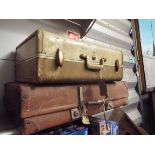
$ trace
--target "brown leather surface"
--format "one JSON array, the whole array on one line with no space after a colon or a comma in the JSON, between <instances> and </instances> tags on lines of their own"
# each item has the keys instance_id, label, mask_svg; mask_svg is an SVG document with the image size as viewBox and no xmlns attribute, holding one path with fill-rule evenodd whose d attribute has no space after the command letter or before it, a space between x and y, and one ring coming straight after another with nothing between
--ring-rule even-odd
<instances>
[{"instance_id":1,"label":"brown leather surface","mask_svg":"<svg viewBox=\"0 0 155 155\"><path fill-rule=\"evenodd\" d=\"M108 96L101 96L100 94L100 90L98 85L86 85L80 86L82 89L83 101L86 102L91 101L96 102L103 99L107 99L110 101L109 103L112 108L116 108L122 106L124 106L128 104L128 89L127 82L121 81L117 82L111 83L106 83L107 91L108 92L104 94L108 94ZM95 110L96 112L95 107L98 109L97 111L103 110L103 106L101 105L95 106L91 105L87 105L87 106L91 112L91 108L93 110L92 106L93 108L94 106L94 112Z\"/></svg>"},{"instance_id":2,"label":"brown leather surface","mask_svg":"<svg viewBox=\"0 0 155 155\"><path fill-rule=\"evenodd\" d=\"M100 113L104 111L103 105L87 105L87 116L95 115L96 114Z\"/></svg>"},{"instance_id":3,"label":"brown leather surface","mask_svg":"<svg viewBox=\"0 0 155 155\"><path fill-rule=\"evenodd\" d=\"M17 113L15 115L19 117L24 118L41 115L44 114L55 112L73 108L78 107L77 87L75 86L38 86L26 84L14 83L8 83L6 86L6 92L5 92L7 108L13 113Z\"/></svg>"},{"instance_id":4,"label":"brown leather surface","mask_svg":"<svg viewBox=\"0 0 155 155\"><path fill-rule=\"evenodd\" d=\"M93 84L95 85L83 85L79 86L82 88L83 101L87 102L88 101L96 101L101 100L107 97L105 96L101 96L100 93L99 85Z\"/></svg>"},{"instance_id":5,"label":"brown leather surface","mask_svg":"<svg viewBox=\"0 0 155 155\"><path fill-rule=\"evenodd\" d=\"M113 101L109 103L112 108L116 108L122 106L124 106L128 104L128 99L129 98L125 97L124 98L116 100L113 100Z\"/></svg>"},{"instance_id":6,"label":"brown leather surface","mask_svg":"<svg viewBox=\"0 0 155 155\"><path fill-rule=\"evenodd\" d=\"M108 98L111 100L115 100L124 98L128 98L128 87L127 82L121 81L117 82L115 82L107 84Z\"/></svg>"},{"instance_id":7,"label":"brown leather surface","mask_svg":"<svg viewBox=\"0 0 155 155\"><path fill-rule=\"evenodd\" d=\"M87 116L95 115L96 114L100 113L104 111L104 108L102 104L98 105L87 105ZM127 105L128 103L128 98L121 98L123 99L114 100L108 104L110 104L110 107L107 107L107 104L105 107L107 111L107 108L114 109L112 108L116 108Z\"/></svg>"},{"instance_id":8,"label":"brown leather surface","mask_svg":"<svg viewBox=\"0 0 155 155\"><path fill-rule=\"evenodd\" d=\"M56 126L64 124L69 122L72 121L70 113L70 110L65 110L67 111L63 111L49 114L38 116L28 118L24 119L23 118L22 124L22 128L21 126L22 130L21 128L23 134L30 134L35 133L41 130L50 128Z\"/></svg>"}]
</instances>

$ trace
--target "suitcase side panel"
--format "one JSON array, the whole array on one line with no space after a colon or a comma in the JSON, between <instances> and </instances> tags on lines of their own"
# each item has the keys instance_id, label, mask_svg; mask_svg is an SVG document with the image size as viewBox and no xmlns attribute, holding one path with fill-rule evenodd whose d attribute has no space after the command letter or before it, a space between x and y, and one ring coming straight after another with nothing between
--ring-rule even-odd
<instances>
[{"instance_id":1,"label":"suitcase side panel","mask_svg":"<svg viewBox=\"0 0 155 155\"><path fill-rule=\"evenodd\" d=\"M78 107L77 91L77 87L75 86L69 86L59 87L53 86L55 87L45 86L29 86L23 85L21 89L22 97L21 96L22 99L21 117L24 118L41 115L44 114L61 111Z\"/></svg>"},{"instance_id":2,"label":"suitcase side panel","mask_svg":"<svg viewBox=\"0 0 155 155\"><path fill-rule=\"evenodd\" d=\"M42 52L42 34L43 36L42 30L37 30L24 40L21 44L16 47L16 63L20 63L18 62L26 60L28 59L32 59L32 58L37 56L37 54Z\"/></svg>"},{"instance_id":3,"label":"suitcase side panel","mask_svg":"<svg viewBox=\"0 0 155 155\"><path fill-rule=\"evenodd\" d=\"M37 83L35 84L42 83L76 83L81 82L79 83L88 82L98 82L100 79L100 73L99 71L95 71L87 70L84 63L82 62L65 61L63 67L57 67L56 64L55 59L37 58L29 60L28 60L16 65L16 81L22 82ZM124 68L119 68L119 72L115 72L114 68L110 66L105 66L107 67L104 67L103 75L103 79L106 81L113 80L117 81L122 79L123 69Z\"/></svg>"},{"instance_id":4,"label":"suitcase side panel","mask_svg":"<svg viewBox=\"0 0 155 155\"><path fill-rule=\"evenodd\" d=\"M10 114L14 115L14 117L18 117L25 118L44 114L61 111L69 109L77 108L78 106L77 86L38 86L26 84L16 83L9 83L6 85L5 94L6 106Z\"/></svg>"},{"instance_id":5,"label":"suitcase side panel","mask_svg":"<svg viewBox=\"0 0 155 155\"><path fill-rule=\"evenodd\" d=\"M127 82L121 81L113 83L111 83L107 84L108 98L109 96L110 100L116 100L124 98L128 98L128 87Z\"/></svg>"},{"instance_id":6,"label":"suitcase side panel","mask_svg":"<svg viewBox=\"0 0 155 155\"><path fill-rule=\"evenodd\" d=\"M25 61L21 61L23 62L17 64L16 62L15 66L15 77L16 81L23 82L39 83L38 82L38 63L37 58L33 58L35 59L29 59Z\"/></svg>"},{"instance_id":7,"label":"suitcase side panel","mask_svg":"<svg viewBox=\"0 0 155 155\"><path fill-rule=\"evenodd\" d=\"M22 61L26 61L24 60L29 59L36 56L37 52L36 54L37 50L37 37L35 36L33 37L28 41L24 44L20 46L20 47L16 49L16 63L18 63Z\"/></svg>"},{"instance_id":8,"label":"suitcase side panel","mask_svg":"<svg viewBox=\"0 0 155 155\"><path fill-rule=\"evenodd\" d=\"M69 61L65 61L63 66L64 67L60 68L55 65L55 59L34 58L23 62L19 64L16 64L16 81L22 82L37 83L35 84L42 83L74 83L81 82L79 83L88 82L98 82L100 79L100 72L95 71L95 72L88 70L84 67L86 65L83 63ZM103 75L103 79L106 81L113 80L117 81L122 79L123 69L124 68L119 68L119 72L115 72L114 68L109 66L105 66L107 67L104 67ZM72 70L72 75L71 73Z\"/></svg>"},{"instance_id":9,"label":"suitcase side panel","mask_svg":"<svg viewBox=\"0 0 155 155\"><path fill-rule=\"evenodd\" d=\"M65 110L67 111L63 111L55 113L43 115L29 118L23 120L23 122L21 128L23 134L30 134L35 133L44 129L46 129L60 125L71 122L72 121L70 113L70 110Z\"/></svg>"},{"instance_id":10,"label":"suitcase side panel","mask_svg":"<svg viewBox=\"0 0 155 155\"><path fill-rule=\"evenodd\" d=\"M98 81L100 78L100 71L96 71L88 70L83 62L69 61L64 61L64 65L61 67L57 67L56 64L55 59L38 58L38 68L39 66L38 73L39 81L42 82L48 83L53 82L63 82L69 83L82 82L98 82ZM103 72L103 79L106 81L113 80L117 81L122 79L123 69L124 68L120 68L118 72L116 72L114 67L109 66L105 66Z\"/></svg>"}]
</instances>

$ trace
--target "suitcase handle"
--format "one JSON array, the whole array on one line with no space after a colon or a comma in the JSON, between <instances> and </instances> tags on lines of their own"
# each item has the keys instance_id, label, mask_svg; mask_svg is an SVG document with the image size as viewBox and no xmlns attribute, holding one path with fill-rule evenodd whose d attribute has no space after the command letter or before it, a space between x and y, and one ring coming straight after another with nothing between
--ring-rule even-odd
<instances>
[{"instance_id":1,"label":"suitcase handle","mask_svg":"<svg viewBox=\"0 0 155 155\"><path fill-rule=\"evenodd\" d=\"M100 64L94 64L93 62L89 57L89 56L82 54L81 53L80 58L85 60L86 62L87 68L91 70L101 70L103 67L105 61L106 63L106 59L104 58L100 59Z\"/></svg>"}]
</instances>

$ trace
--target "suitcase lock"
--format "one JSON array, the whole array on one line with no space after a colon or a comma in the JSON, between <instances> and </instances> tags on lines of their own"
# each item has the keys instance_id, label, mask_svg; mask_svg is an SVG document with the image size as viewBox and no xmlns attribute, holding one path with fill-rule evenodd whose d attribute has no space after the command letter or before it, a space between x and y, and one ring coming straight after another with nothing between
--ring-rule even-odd
<instances>
[{"instance_id":1,"label":"suitcase lock","mask_svg":"<svg viewBox=\"0 0 155 155\"><path fill-rule=\"evenodd\" d=\"M73 108L75 109L71 109L71 117L72 119L76 119L80 117L80 113L78 108Z\"/></svg>"}]
</instances>

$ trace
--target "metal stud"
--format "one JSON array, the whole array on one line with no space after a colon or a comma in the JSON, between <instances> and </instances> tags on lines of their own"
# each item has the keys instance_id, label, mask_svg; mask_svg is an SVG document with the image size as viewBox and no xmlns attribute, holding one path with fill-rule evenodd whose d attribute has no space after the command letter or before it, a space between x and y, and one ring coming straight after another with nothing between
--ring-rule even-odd
<instances>
[{"instance_id":1,"label":"metal stud","mask_svg":"<svg viewBox=\"0 0 155 155\"><path fill-rule=\"evenodd\" d=\"M134 57L135 55L135 53L134 44L131 49L131 53Z\"/></svg>"},{"instance_id":2,"label":"metal stud","mask_svg":"<svg viewBox=\"0 0 155 155\"><path fill-rule=\"evenodd\" d=\"M129 35L132 39L133 38L133 34L131 33L133 33L133 29L131 28L130 27Z\"/></svg>"}]
</instances>

